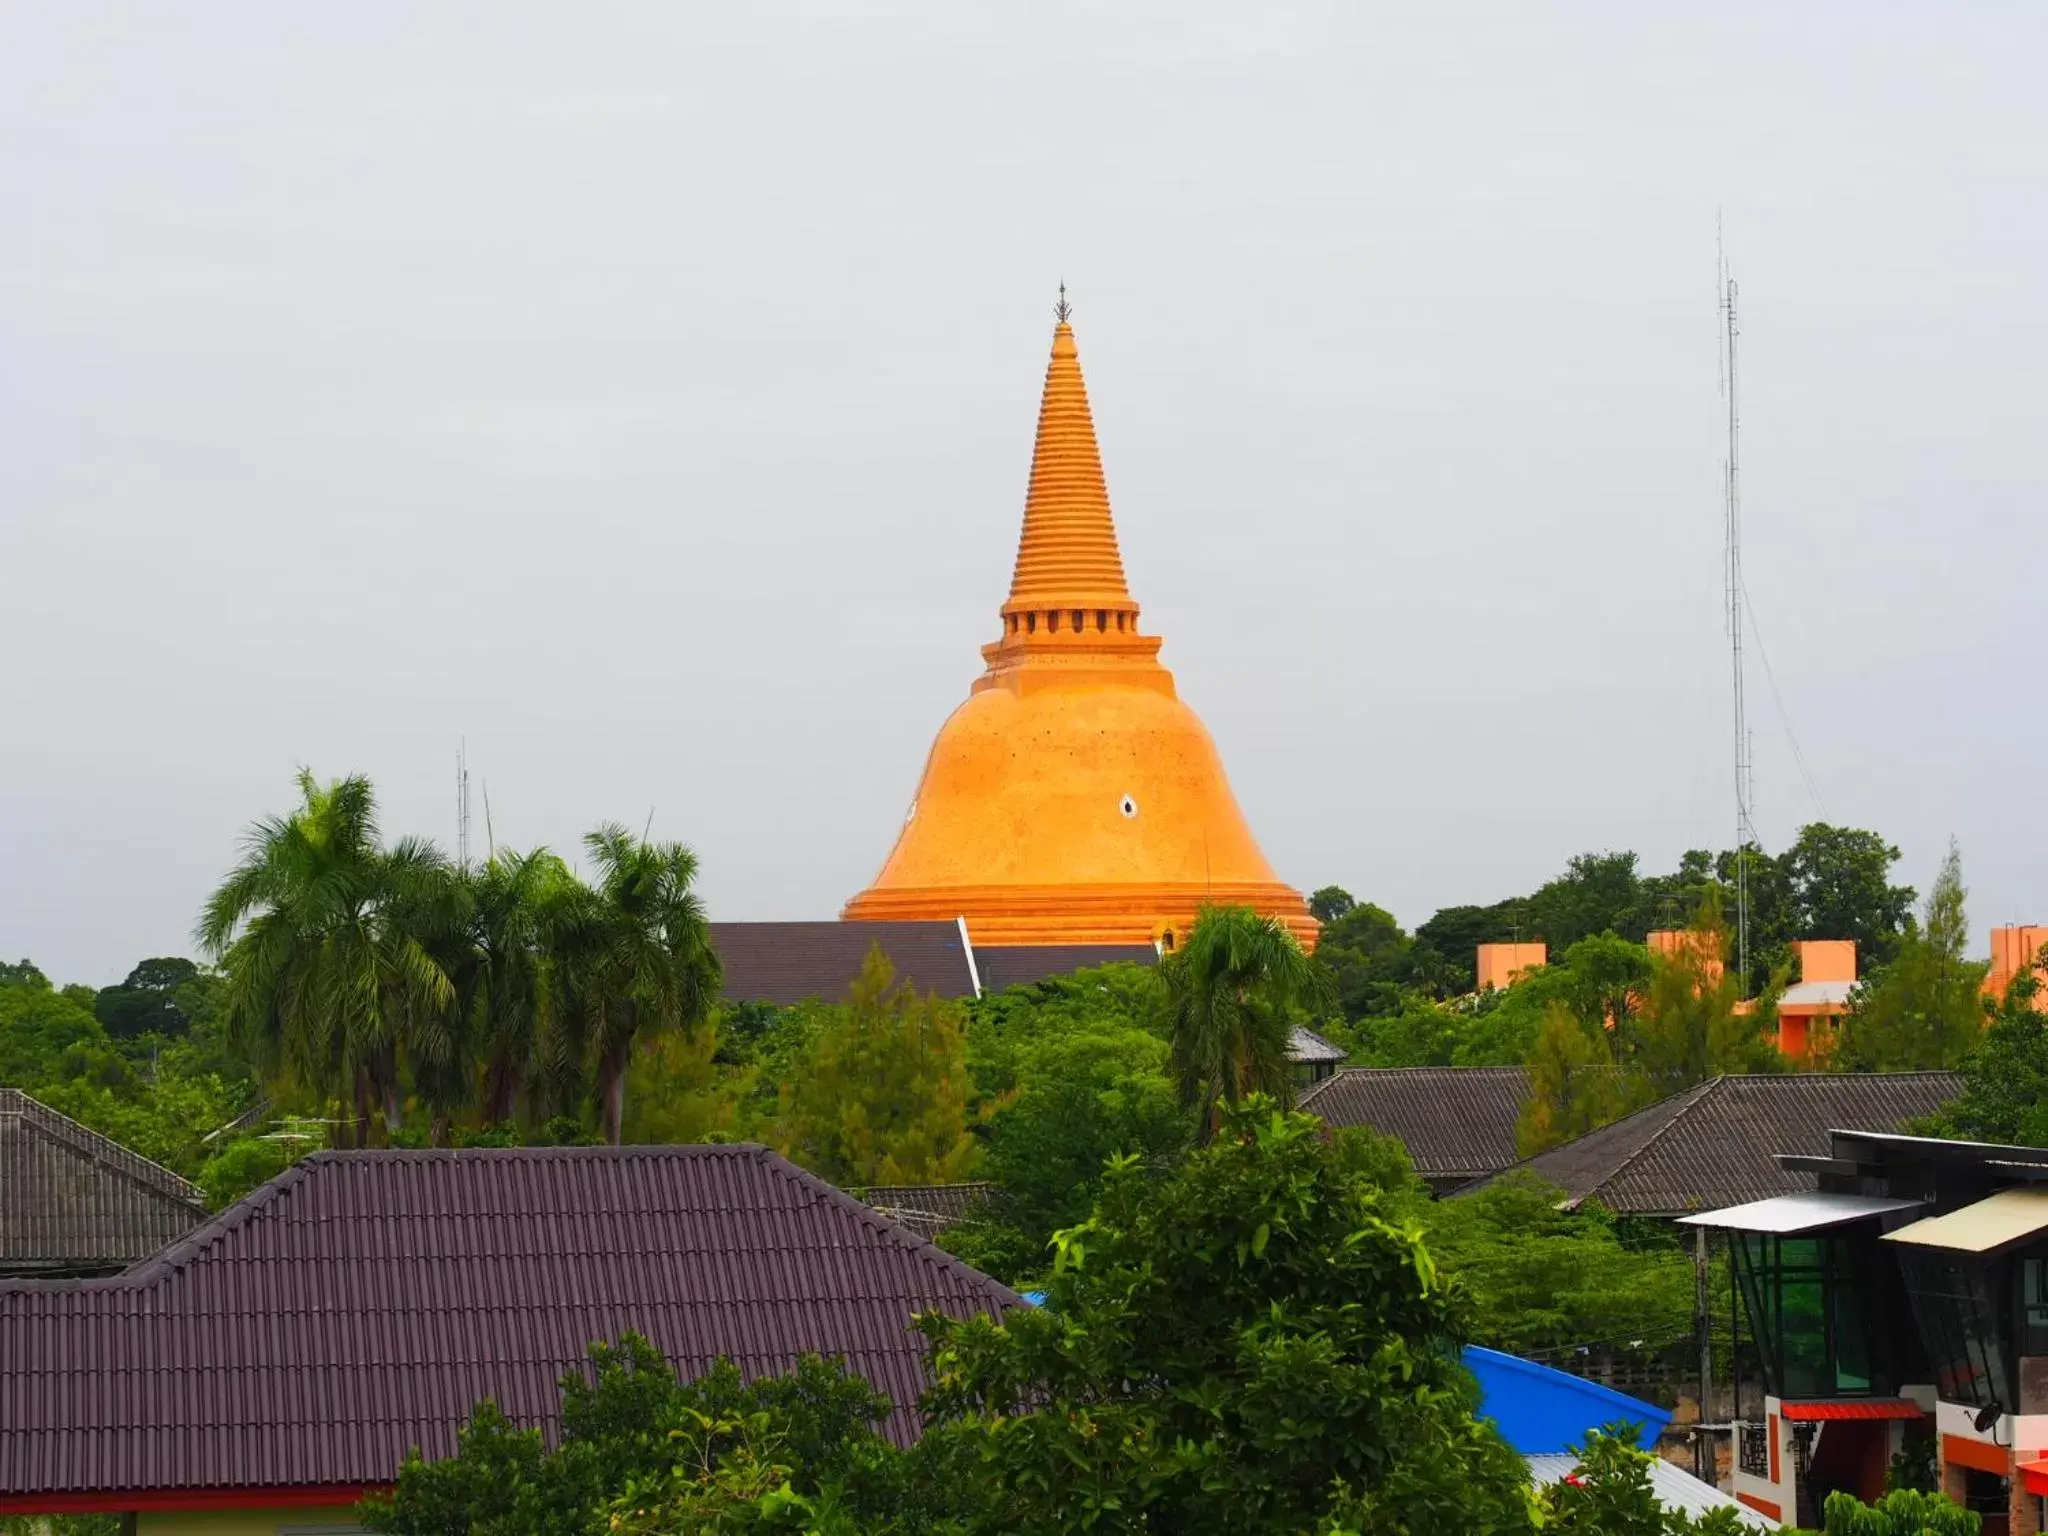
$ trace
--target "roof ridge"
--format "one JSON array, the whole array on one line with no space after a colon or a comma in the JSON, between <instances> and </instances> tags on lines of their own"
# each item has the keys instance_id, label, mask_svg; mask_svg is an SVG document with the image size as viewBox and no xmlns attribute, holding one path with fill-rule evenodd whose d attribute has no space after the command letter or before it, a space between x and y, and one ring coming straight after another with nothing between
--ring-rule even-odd
<instances>
[{"instance_id":1,"label":"roof ridge","mask_svg":"<svg viewBox=\"0 0 2048 1536\"><path fill-rule=\"evenodd\" d=\"M1602 1129L1625 1124L1630 1118L1669 1105L1669 1111L1662 1122L1638 1145L1615 1166L1616 1177L1660 1142L1664 1137L1727 1080L1727 1074L1719 1074L1645 1106ZM1757 1076L1785 1074L1751 1074Z\"/></svg>"},{"instance_id":2,"label":"roof ridge","mask_svg":"<svg viewBox=\"0 0 2048 1536\"><path fill-rule=\"evenodd\" d=\"M162 1194L189 1204L205 1206L204 1191L163 1164L47 1105L22 1088L0 1086L0 1105L14 1101L23 1120L47 1136L63 1141L96 1160L111 1171Z\"/></svg>"}]
</instances>

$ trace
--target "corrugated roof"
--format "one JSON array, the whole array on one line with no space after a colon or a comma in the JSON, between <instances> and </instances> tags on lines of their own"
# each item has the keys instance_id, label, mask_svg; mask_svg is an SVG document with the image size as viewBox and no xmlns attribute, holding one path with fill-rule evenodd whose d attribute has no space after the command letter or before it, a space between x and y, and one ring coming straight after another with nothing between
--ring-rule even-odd
<instances>
[{"instance_id":1,"label":"corrugated roof","mask_svg":"<svg viewBox=\"0 0 2048 1536\"><path fill-rule=\"evenodd\" d=\"M723 998L729 1002L763 1002L785 1007L811 999L842 1001L873 946L879 945L894 965L898 979L950 1000L974 996L973 979L957 922L877 922L809 921L805 922L716 922L709 924L711 940L723 966Z\"/></svg>"},{"instance_id":2,"label":"corrugated roof","mask_svg":"<svg viewBox=\"0 0 2048 1536\"><path fill-rule=\"evenodd\" d=\"M584 1361L586 1344L640 1331L685 1375L730 1355L749 1376L785 1369L805 1350L839 1356L899 1405L888 1427L900 1441L915 1435L915 1401L926 1384L923 1341L909 1325L925 1309L966 1317L1022 1304L1015 1294L769 1151L750 1146L318 1153L144 1265L112 1279L0 1284L0 1493L362 1484L389 1481L410 1446L445 1458L476 1401L493 1397L516 1421L555 1428L558 1376Z\"/></svg>"},{"instance_id":3,"label":"corrugated roof","mask_svg":"<svg viewBox=\"0 0 2048 1536\"><path fill-rule=\"evenodd\" d=\"M1402 1140L1419 1174L1438 1189L1499 1172L1516 1160L1515 1127L1530 1092L1527 1071L1519 1067L1477 1067L1469 1068L1345 1068L1302 1093L1298 1104L1334 1127L1366 1126Z\"/></svg>"},{"instance_id":4,"label":"corrugated roof","mask_svg":"<svg viewBox=\"0 0 2048 1536\"><path fill-rule=\"evenodd\" d=\"M1845 1005L1857 982L1836 980L1803 982L1788 987L1779 999L1779 1006L1808 1007Z\"/></svg>"},{"instance_id":5,"label":"corrugated roof","mask_svg":"<svg viewBox=\"0 0 2048 1536\"><path fill-rule=\"evenodd\" d=\"M1575 1204L1592 1199L1620 1213L1673 1217L1815 1188L1812 1174L1786 1172L1777 1162L1778 1153L1827 1156L1831 1127L1889 1130L1932 1112L1962 1091L1963 1079L1954 1073L1915 1072L1886 1074L1730 1075L1712 1079L1521 1164L1563 1188Z\"/></svg>"},{"instance_id":6,"label":"corrugated roof","mask_svg":"<svg viewBox=\"0 0 2048 1536\"><path fill-rule=\"evenodd\" d=\"M1748 1232L1780 1235L1816 1231L1914 1208L1924 1203L1918 1200L1815 1191L1777 1196L1678 1219L1679 1224Z\"/></svg>"},{"instance_id":7,"label":"corrugated roof","mask_svg":"<svg viewBox=\"0 0 2048 1536\"><path fill-rule=\"evenodd\" d=\"M172 1242L206 1217L202 1191L178 1175L36 1101L19 1089L0 1088L0 1276L100 1272L122 1269Z\"/></svg>"}]
</instances>

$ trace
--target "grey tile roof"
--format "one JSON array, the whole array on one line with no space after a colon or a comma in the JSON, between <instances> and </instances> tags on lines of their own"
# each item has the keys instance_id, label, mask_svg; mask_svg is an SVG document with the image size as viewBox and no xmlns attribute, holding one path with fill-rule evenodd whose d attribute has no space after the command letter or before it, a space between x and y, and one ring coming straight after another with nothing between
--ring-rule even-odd
<instances>
[{"instance_id":1,"label":"grey tile roof","mask_svg":"<svg viewBox=\"0 0 2048 1536\"><path fill-rule=\"evenodd\" d=\"M711 942L723 965L723 998L729 1002L764 1002L785 1007L811 999L842 1001L873 946L879 945L895 966L897 977L945 998L971 997L975 988L958 925L952 922L882 922L816 921L812 922L711 922Z\"/></svg>"},{"instance_id":2,"label":"grey tile roof","mask_svg":"<svg viewBox=\"0 0 2048 1536\"><path fill-rule=\"evenodd\" d=\"M1564 1189L1575 1204L1591 1198L1619 1213L1670 1216L1720 1208L1816 1187L1812 1175L1786 1173L1776 1162L1777 1153L1828 1154L1830 1128L1894 1132L1907 1121L1930 1113L1962 1091L1962 1077L1949 1072L1948 1073L1731 1075L1713 1079L1521 1164Z\"/></svg>"},{"instance_id":3,"label":"grey tile roof","mask_svg":"<svg viewBox=\"0 0 2048 1536\"><path fill-rule=\"evenodd\" d=\"M145 1258L186 1233L206 1216L202 1192L178 1175L36 1101L19 1089L0 1088L0 1276L107 1273Z\"/></svg>"},{"instance_id":4,"label":"grey tile roof","mask_svg":"<svg viewBox=\"0 0 2048 1536\"><path fill-rule=\"evenodd\" d=\"M1297 1063L1334 1065L1343 1063L1348 1057L1348 1052L1314 1031L1302 1026L1294 1026L1291 1032L1289 1051L1290 1059Z\"/></svg>"},{"instance_id":5,"label":"grey tile roof","mask_svg":"<svg viewBox=\"0 0 2048 1536\"><path fill-rule=\"evenodd\" d=\"M849 1192L883 1215L926 1237L934 1237L989 1200L996 1186L983 1180L951 1184L912 1186L874 1186Z\"/></svg>"},{"instance_id":6,"label":"grey tile roof","mask_svg":"<svg viewBox=\"0 0 2048 1536\"><path fill-rule=\"evenodd\" d=\"M583 1362L587 1343L640 1331L685 1375L728 1355L749 1375L784 1369L804 1350L840 1356L899 1405L888 1430L902 1441L916 1434L915 1401L926 1384L923 1340L910 1329L915 1313L996 1314L1021 1298L773 1153L748 1146L401 1151L316 1154L136 1270L105 1280L0 1283L0 1494L272 1487L347 1489L390 1481L409 1447L446 1457L475 1402L490 1396L520 1423L555 1427L558 1376Z\"/></svg>"},{"instance_id":7,"label":"grey tile roof","mask_svg":"<svg viewBox=\"0 0 2048 1536\"><path fill-rule=\"evenodd\" d=\"M1443 1189L1497 1172L1516 1161L1515 1128L1530 1087L1527 1072L1521 1067L1424 1068L1344 1068L1302 1094L1298 1104L1334 1127L1366 1126L1402 1140L1419 1174L1435 1188Z\"/></svg>"}]
</instances>

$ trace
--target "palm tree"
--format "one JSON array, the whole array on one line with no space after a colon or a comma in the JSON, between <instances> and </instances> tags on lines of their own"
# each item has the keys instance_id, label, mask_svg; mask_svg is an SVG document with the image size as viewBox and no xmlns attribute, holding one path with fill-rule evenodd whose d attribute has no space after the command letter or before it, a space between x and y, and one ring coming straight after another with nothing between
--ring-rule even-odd
<instances>
[{"instance_id":1,"label":"palm tree","mask_svg":"<svg viewBox=\"0 0 2048 1536\"><path fill-rule=\"evenodd\" d=\"M354 1109L344 1124L343 1142L367 1140L371 1116L381 1106L387 1133L400 1118L400 1063L409 1028L452 1001L449 979L408 920L431 906L447 862L431 843L406 838L387 850L381 844L373 789L366 778L354 775L323 786L305 769L297 777L301 804L287 816L264 819L249 830L243 859L208 900L197 929L199 944L227 970L227 1020L238 1041L270 1072Z\"/></svg>"},{"instance_id":2,"label":"palm tree","mask_svg":"<svg viewBox=\"0 0 2048 1536\"><path fill-rule=\"evenodd\" d=\"M612 1145L620 1140L626 1075L636 1041L663 1029L694 1026L706 1020L718 996L721 974L700 901L691 888L698 869L695 855L682 844L636 840L623 825L605 824L584 838L597 876L594 887L577 882L554 893L546 923L551 975L549 1062L556 1083L594 1084L602 1132Z\"/></svg>"},{"instance_id":3,"label":"palm tree","mask_svg":"<svg viewBox=\"0 0 2048 1536\"><path fill-rule=\"evenodd\" d=\"M529 853L497 852L471 877L473 908L469 972L465 977L472 1013L481 1026L477 1037L482 1060L483 1120L490 1125L512 1118L518 1108L535 1060L549 998L547 955L544 946L549 914L575 879L565 863L548 849L538 847Z\"/></svg>"},{"instance_id":4,"label":"palm tree","mask_svg":"<svg viewBox=\"0 0 2048 1536\"><path fill-rule=\"evenodd\" d=\"M1204 908L1183 945L1163 961L1172 1060L1184 1103L1201 1105L1205 1134L1213 1133L1221 1103L1234 1103L1257 1091L1291 1102L1293 1065L1289 1054L1294 1010L1321 1000L1326 985L1286 926L1247 908Z\"/></svg>"}]
</instances>

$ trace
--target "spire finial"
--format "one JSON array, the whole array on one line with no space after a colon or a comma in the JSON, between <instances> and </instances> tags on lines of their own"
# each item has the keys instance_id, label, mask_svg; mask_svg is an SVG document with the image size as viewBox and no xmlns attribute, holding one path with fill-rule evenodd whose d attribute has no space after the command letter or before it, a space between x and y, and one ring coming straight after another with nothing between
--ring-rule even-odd
<instances>
[{"instance_id":1,"label":"spire finial","mask_svg":"<svg viewBox=\"0 0 2048 1536\"><path fill-rule=\"evenodd\" d=\"M1057 323L1064 324L1068 322L1071 314L1071 307L1066 298L1066 287L1062 277L1059 286L1059 297L1055 307L1055 314Z\"/></svg>"}]
</instances>

